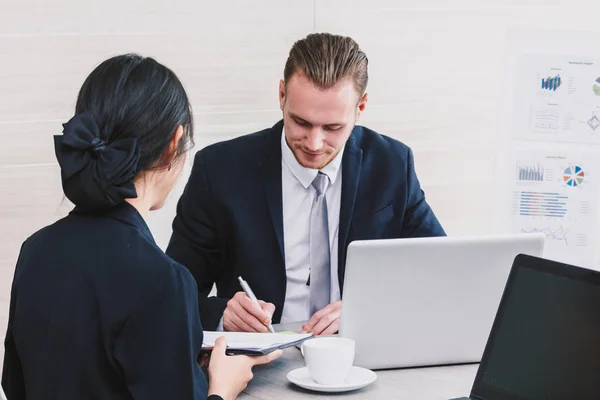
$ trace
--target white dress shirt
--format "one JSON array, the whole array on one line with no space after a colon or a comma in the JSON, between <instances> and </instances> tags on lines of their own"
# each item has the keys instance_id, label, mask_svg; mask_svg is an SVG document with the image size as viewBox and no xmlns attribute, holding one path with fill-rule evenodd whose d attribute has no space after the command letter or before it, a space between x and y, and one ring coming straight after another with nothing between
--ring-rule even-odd
<instances>
[{"instance_id":1,"label":"white dress shirt","mask_svg":"<svg viewBox=\"0 0 600 400\"><path fill-rule=\"evenodd\" d=\"M309 250L309 227L311 207L316 191L312 186L312 182L320 170L305 168L299 164L285 140L285 130L283 129L281 139L282 161L282 185L284 246L287 283L285 299L282 314L281 323L307 321L311 316L309 310L309 300L310 288L307 284L310 273ZM338 271L338 238L342 183L341 172L341 163L344 149L342 149L334 159L320 171L328 176L329 184L326 190L330 252L331 283L330 294L330 303L341 299L340 295Z\"/></svg>"},{"instance_id":2,"label":"white dress shirt","mask_svg":"<svg viewBox=\"0 0 600 400\"><path fill-rule=\"evenodd\" d=\"M282 313L281 323L298 322L304 322L310 319L309 302L310 288L307 284L310 273L309 250L309 227L311 207L316 191L312 186L312 182L320 170L305 168L299 164L285 140L285 132L283 128L281 139L282 163L282 193L284 246L287 287ZM339 284L338 267L338 238L342 183L341 172L341 165L344 149L343 147L336 157L320 171L328 176L330 182L326 190L326 195L330 249L330 264L331 274L330 303L341 299ZM216 330L223 331L223 316Z\"/></svg>"}]
</instances>

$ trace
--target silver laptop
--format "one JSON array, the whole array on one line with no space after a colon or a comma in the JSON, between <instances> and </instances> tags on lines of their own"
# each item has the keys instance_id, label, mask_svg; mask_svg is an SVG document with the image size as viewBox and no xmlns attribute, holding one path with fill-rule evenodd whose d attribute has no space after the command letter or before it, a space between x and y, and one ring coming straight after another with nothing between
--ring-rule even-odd
<instances>
[{"instance_id":1,"label":"silver laptop","mask_svg":"<svg viewBox=\"0 0 600 400\"><path fill-rule=\"evenodd\" d=\"M508 276L515 258L519 254L542 257L546 237L541 233L467 237L444 237L355 241L348 246L339 336L355 339L356 345L355 365L371 369L425 366L480 362Z\"/></svg>"}]
</instances>

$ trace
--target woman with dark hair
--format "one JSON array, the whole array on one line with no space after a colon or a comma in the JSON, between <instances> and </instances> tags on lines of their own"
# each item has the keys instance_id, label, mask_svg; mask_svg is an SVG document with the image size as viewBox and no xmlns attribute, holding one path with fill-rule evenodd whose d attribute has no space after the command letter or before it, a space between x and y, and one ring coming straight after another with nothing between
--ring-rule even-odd
<instances>
[{"instance_id":1,"label":"woman with dark hair","mask_svg":"<svg viewBox=\"0 0 600 400\"><path fill-rule=\"evenodd\" d=\"M165 255L156 244L145 221L148 213L161 207L180 175L187 150L193 145L193 127L191 106L183 86L172 71L150 58L129 54L107 59L89 75L79 93L74 117L64 125L63 135L55 136L55 151L60 167L64 193L76 206L69 215L29 237L22 246L14 275L5 350L2 384L9 400L32 399L204 399L234 399L252 378L251 367L278 358L280 351L262 357L226 356L224 339L220 339L212 353L209 366L210 388L198 361L203 339L199 316L196 282L188 270Z\"/></svg>"}]
</instances>

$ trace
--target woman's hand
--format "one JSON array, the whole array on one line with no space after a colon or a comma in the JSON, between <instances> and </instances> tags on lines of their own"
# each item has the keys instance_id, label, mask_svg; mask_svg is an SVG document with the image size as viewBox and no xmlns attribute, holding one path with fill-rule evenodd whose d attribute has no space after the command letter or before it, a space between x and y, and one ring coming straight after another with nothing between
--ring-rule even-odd
<instances>
[{"instance_id":1,"label":"woman's hand","mask_svg":"<svg viewBox=\"0 0 600 400\"><path fill-rule=\"evenodd\" d=\"M263 356L256 356L258 357L240 355L236 356L229 356L225 354L226 348L226 340L223 336L216 340L215 345L212 351L208 367L209 377L209 395L219 395L225 400L234 400L247 385L253 377L252 368L256 365L266 364L276 359L281 355L282 351L278 350Z\"/></svg>"}]
</instances>

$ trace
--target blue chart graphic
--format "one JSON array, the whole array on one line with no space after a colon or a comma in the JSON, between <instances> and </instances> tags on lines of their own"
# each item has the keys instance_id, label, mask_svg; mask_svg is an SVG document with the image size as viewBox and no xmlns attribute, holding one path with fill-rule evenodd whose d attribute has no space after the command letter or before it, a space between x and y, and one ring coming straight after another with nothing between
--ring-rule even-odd
<instances>
[{"instance_id":1,"label":"blue chart graphic","mask_svg":"<svg viewBox=\"0 0 600 400\"><path fill-rule=\"evenodd\" d=\"M567 186L575 187L581 185L584 181L585 173L581 167L577 165L571 165L564 170L563 180Z\"/></svg>"},{"instance_id":2,"label":"blue chart graphic","mask_svg":"<svg viewBox=\"0 0 600 400\"><path fill-rule=\"evenodd\" d=\"M522 216L536 216L562 218L567 214L567 204L568 196L565 196L558 193L536 192L528 192L524 191L520 193L520 201L519 214Z\"/></svg>"},{"instance_id":3,"label":"blue chart graphic","mask_svg":"<svg viewBox=\"0 0 600 400\"><path fill-rule=\"evenodd\" d=\"M519 169L518 173L519 175L518 179L521 181L544 181L544 168L538 164L539 165L527 166L520 165L518 169Z\"/></svg>"},{"instance_id":4,"label":"blue chart graphic","mask_svg":"<svg viewBox=\"0 0 600 400\"><path fill-rule=\"evenodd\" d=\"M555 91L560 87L561 83L561 79L560 75L556 75L555 77L549 77L543 78L541 84L541 88L545 90Z\"/></svg>"},{"instance_id":5,"label":"blue chart graphic","mask_svg":"<svg viewBox=\"0 0 600 400\"><path fill-rule=\"evenodd\" d=\"M543 228L521 229L522 233L535 233L540 232L544 234L548 240L552 240L563 241L568 246L568 242L567 237L569 230L564 228L561 226L557 228Z\"/></svg>"}]
</instances>

